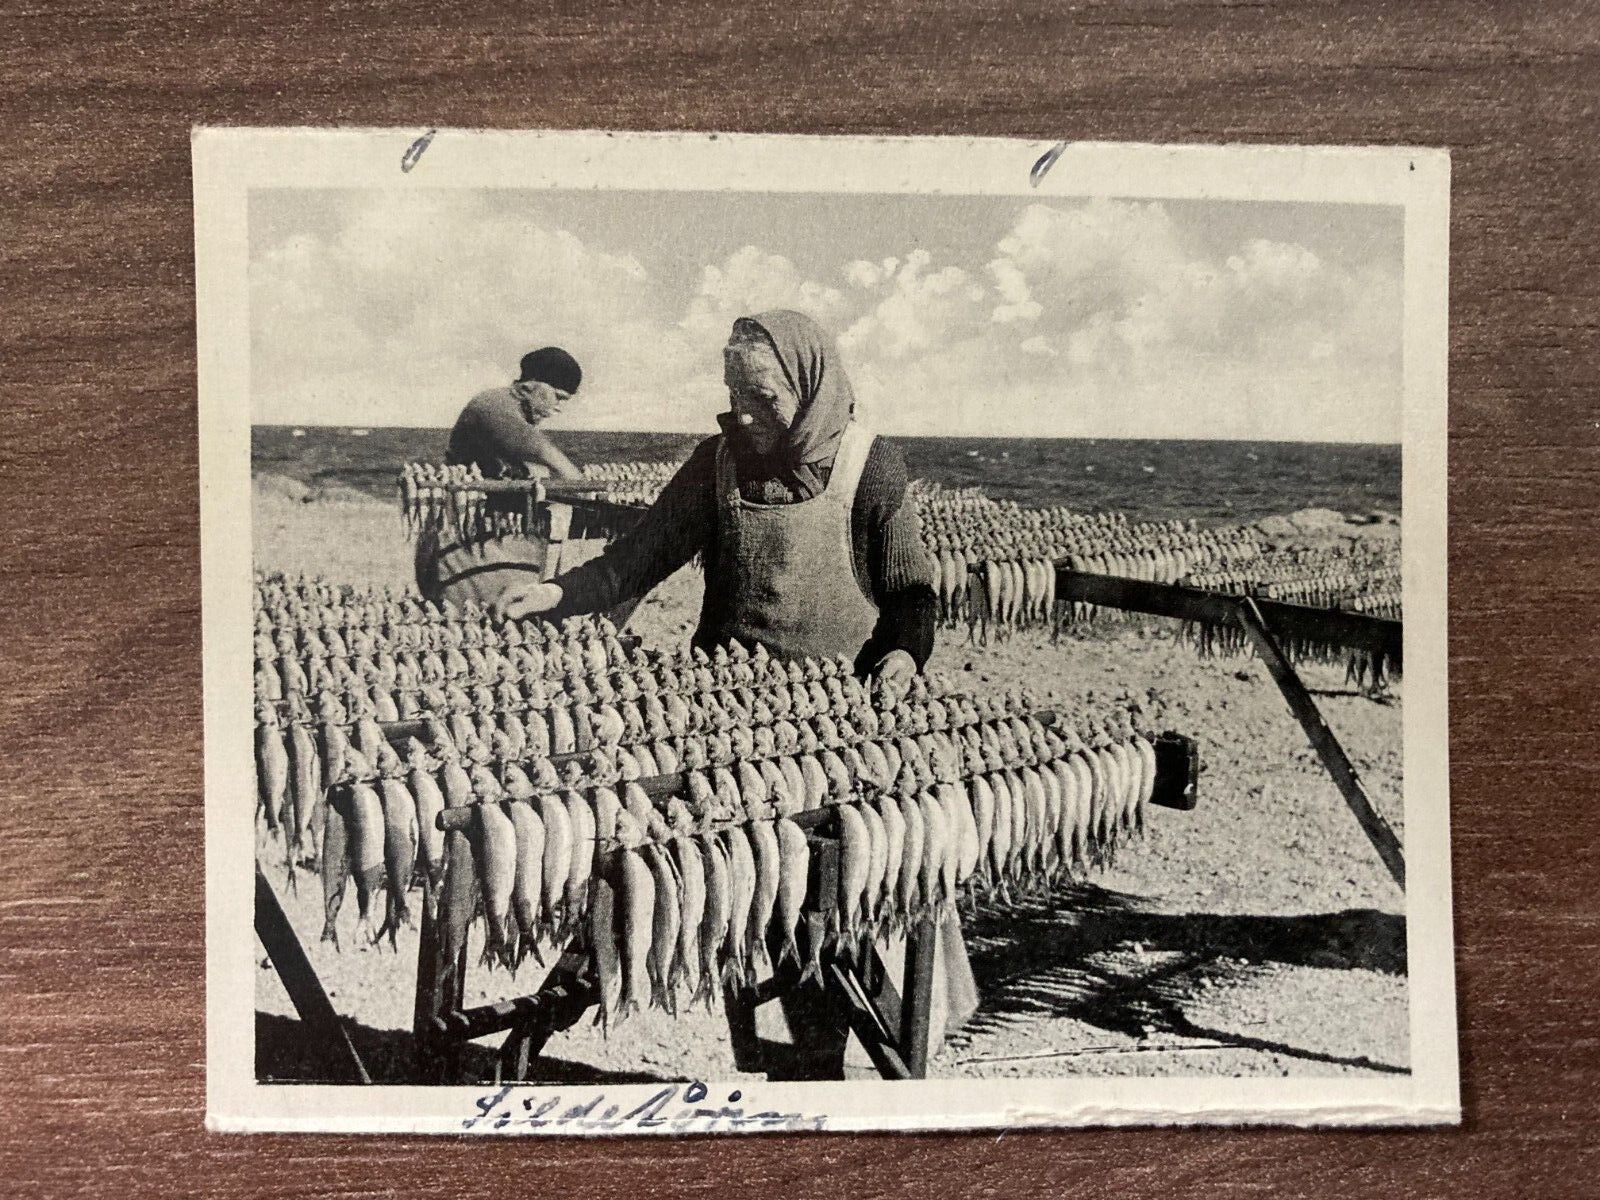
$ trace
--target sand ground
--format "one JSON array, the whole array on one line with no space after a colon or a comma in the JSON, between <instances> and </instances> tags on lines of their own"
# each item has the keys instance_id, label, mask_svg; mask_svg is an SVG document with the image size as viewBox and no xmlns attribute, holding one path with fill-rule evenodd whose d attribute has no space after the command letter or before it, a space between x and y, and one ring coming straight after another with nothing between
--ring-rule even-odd
<instances>
[{"instance_id":1,"label":"sand ground","mask_svg":"<svg viewBox=\"0 0 1600 1200\"><path fill-rule=\"evenodd\" d=\"M1404 896L1388 877L1258 660L1201 658L1169 623L1105 621L1056 642L1032 632L980 649L956 631L942 631L932 664L983 690L1025 684L1062 697L1139 700L1155 724L1197 737L1205 763L1194 813L1156 809L1148 839L1088 882L1013 908L980 907L964 920L983 1003L977 1015L944 1045L930 1067L934 1076L1197 1075L1317 1075L1403 1072L1409 1063ZM340 580L408 583L411 557L395 508L351 495L308 501L260 488L255 511L255 560L261 569L314 572ZM398 949L335 950L320 943L320 890L305 878L297 892L283 895L291 920L376 1079L401 1083L408 1070L417 934L402 937ZM548 1080L736 1078L721 1011L676 1015L647 1011L606 1035L586 1020L551 1040L541 1066ZM1315 666L1302 672L1381 812L1402 830L1400 686L1387 703L1354 693L1336 668ZM257 978L257 1059L263 1077L310 1080L324 1073L306 1050L290 1000L263 955ZM700 577L686 568L644 602L630 624L651 645L686 642L699 604ZM468 1004L537 990L540 972L530 964L519 975L475 970L468 983ZM495 1039L486 1040L467 1069L491 1074Z\"/></svg>"}]
</instances>

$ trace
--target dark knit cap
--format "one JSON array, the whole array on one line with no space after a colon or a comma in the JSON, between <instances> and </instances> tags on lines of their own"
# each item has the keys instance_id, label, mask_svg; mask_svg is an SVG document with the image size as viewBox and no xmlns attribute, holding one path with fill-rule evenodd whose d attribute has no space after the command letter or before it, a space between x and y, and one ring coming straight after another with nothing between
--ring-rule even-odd
<instances>
[{"instance_id":1,"label":"dark knit cap","mask_svg":"<svg viewBox=\"0 0 1600 1200\"><path fill-rule=\"evenodd\" d=\"M570 395L577 392L582 378L581 368L576 360L563 349L551 346L542 348L526 354L521 360L519 381L537 381Z\"/></svg>"}]
</instances>

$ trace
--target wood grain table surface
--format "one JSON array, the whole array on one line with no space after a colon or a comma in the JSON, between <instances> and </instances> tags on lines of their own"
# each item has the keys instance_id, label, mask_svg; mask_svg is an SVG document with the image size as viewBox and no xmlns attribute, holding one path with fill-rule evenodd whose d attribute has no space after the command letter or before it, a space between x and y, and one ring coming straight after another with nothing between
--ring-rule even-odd
<instances>
[{"instance_id":1,"label":"wood grain table surface","mask_svg":"<svg viewBox=\"0 0 1600 1200\"><path fill-rule=\"evenodd\" d=\"M0 8L0 423L5 864L0 882L0 1193L255 1196L281 1191L380 1194L979 1196L1600 1196L1600 903L1597 720L1600 440L1599 6L1592 4L909 1L877 8L844 2L497 4L450 0L395 5L12 0ZM1444 145L1454 153L1450 370L1452 788L1465 1128L1445 1132L1099 1131L1040 1134L526 1142L204 1134L202 751L190 126L195 122L947 133L1089 139Z\"/></svg>"}]
</instances>

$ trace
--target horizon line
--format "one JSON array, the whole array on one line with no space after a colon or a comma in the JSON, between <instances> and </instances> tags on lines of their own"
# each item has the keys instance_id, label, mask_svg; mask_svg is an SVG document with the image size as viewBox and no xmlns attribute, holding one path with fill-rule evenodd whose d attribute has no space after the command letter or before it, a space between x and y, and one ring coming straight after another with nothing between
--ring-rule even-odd
<instances>
[{"instance_id":1,"label":"horizon line","mask_svg":"<svg viewBox=\"0 0 1600 1200\"><path fill-rule=\"evenodd\" d=\"M1166 437L1146 435L1108 434L1031 434L985 435L961 433L907 433L885 432L881 436L907 440L963 440L986 441L1024 440L1047 441L1137 441L1262 443L1292 445L1342 445L1403 447L1403 440L1365 440L1349 438L1323 438L1200 436ZM388 430L401 429L448 433L451 426L409 424L367 425L338 422L251 422L251 429ZM600 428L554 427L546 430L552 434L637 434L684 437L714 437L716 431L694 430L665 430L642 428Z\"/></svg>"}]
</instances>

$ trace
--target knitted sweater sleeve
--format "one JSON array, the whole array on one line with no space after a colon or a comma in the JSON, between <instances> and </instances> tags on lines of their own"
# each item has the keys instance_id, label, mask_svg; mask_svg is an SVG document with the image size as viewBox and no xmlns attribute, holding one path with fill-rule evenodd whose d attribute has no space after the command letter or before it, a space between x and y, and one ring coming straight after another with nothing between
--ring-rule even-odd
<instances>
[{"instance_id":1,"label":"knitted sweater sleeve","mask_svg":"<svg viewBox=\"0 0 1600 1200\"><path fill-rule=\"evenodd\" d=\"M665 487L653 505L630 531L612 543L601 555L553 579L563 590L563 601L551 615L555 618L605 610L643 595L708 546L716 530L715 483L716 437L701 443Z\"/></svg>"},{"instance_id":2,"label":"knitted sweater sleeve","mask_svg":"<svg viewBox=\"0 0 1600 1200\"><path fill-rule=\"evenodd\" d=\"M866 671L891 650L906 650L921 669L932 654L937 616L937 602L932 565L923 546L917 510L907 497L907 468L900 450L882 437L875 439L860 480L852 514L852 531L857 570L868 586L880 613L874 631L858 659L858 666Z\"/></svg>"}]
</instances>

